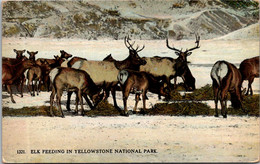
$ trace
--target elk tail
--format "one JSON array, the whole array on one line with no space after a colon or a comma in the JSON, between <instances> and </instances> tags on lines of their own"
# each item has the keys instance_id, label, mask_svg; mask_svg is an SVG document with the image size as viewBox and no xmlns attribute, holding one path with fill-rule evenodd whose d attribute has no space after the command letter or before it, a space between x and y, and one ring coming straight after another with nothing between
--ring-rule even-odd
<instances>
[{"instance_id":1,"label":"elk tail","mask_svg":"<svg viewBox=\"0 0 260 164\"><path fill-rule=\"evenodd\" d=\"M128 71L124 70L121 70L118 75L117 78L121 85L125 84L126 80L127 80L129 75Z\"/></svg>"}]
</instances>

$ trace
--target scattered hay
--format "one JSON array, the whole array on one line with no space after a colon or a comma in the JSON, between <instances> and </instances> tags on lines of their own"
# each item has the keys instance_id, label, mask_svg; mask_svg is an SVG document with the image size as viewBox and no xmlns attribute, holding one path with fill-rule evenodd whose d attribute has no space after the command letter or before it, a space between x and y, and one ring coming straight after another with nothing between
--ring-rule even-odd
<instances>
[{"instance_id":1,"label":"scattered hay","mask_svg":"<svg viewBox=\"0 0 260 164\"><path fill-rule=\"evenodd\" d=\"M104 101L100 102L96 108L97 109L86 111L85 112L85 116L95 117L96 116L120 116L120 112L111 104L108 103L108 101Z\"/></svg>"},{"instance_id":2,"label":"scattered hay","mask_svg":"<svg viewBox=\"0 0 260 164\"><path fill-rule=\"evenodd\" d=\"M149 115L162 115L179 116L194 116L199 115L210 116L214 115L214 110L212 109L207 105L203 103L197 102L191 102L193 103L187 102L183 102L179 103L173 103L169 104L165 103L160 103L156 104L151 108L145 111Z\"/></svg>"},{"instance_id":3,"label":"scattered hay","mask_svg":"<svg viewBox=\"0 0 260 164\"><path fill-rule=\"evenodd\" d=\"M50 107L48 106L40 106L38 107L24 107L19 109L15 109L7 107L3 107L2 110L2 116L50 116ZM57 109L57 107L56 109L55 106L53 111L55 116L60 116L61 114Z\"/></svg>"}]
</instances>

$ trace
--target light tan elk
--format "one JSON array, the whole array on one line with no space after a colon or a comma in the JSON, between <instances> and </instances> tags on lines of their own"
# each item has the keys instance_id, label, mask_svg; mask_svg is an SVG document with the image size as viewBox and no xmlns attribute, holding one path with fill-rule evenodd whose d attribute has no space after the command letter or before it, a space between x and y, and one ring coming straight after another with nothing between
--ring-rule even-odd
<instances>
[{"instance_id":1,"label":"light tan elk","mask_svg":"<svg viewBox=\"0 0 260 164\"><path fill-rule=\"evenodd\" d=\"M129 43L129 38L125 36L124 42L129 51L129 56L123 61L125 62L117 61L92 61L80 60L76 62L72 65L72 68L80 69L86 71L97 85L103 85L104 81L105 83L105 87L106 93L110 90L111 90L113 98L114 105L118 110L120 109L117 104L116 99L115 89L118 83L117 76L121 68L122 69L133 69L133 67L141 67L139 66L145 64L145 61L141 58L139 57L138 52L139 52L144 49L144 45L140 50L138 45L135 49L131 46L134 45ZM69 103L70 99L70 95L68 95L68 99L67 106ZM69 106L67 108L69 111Z\"/></svg>"},{"instance_id":2,"label":"light tan elk","mask_svg":"<svg viewBox=\"0 0 260 164\"><path fill-rule=\"evenodd\" d=\"M22 75L24 74L25 70L34 66L35 62L32 61L27 59L28 60L24 60L14 65L12 65L5 63L2 64L2 84L7 86L8 91L10 94L11 100L14 104L15 103L14 98L13 100L11 85L15 84L18 81L16 80L20 80Z\"/></svg>"},{"instance_id":3,"label":"light tan elk","mask_svg":"<svg viewBox=\"0 0 260 164\"><path fill-rule=\"evenodd\" d=\"M129 97L130 92L134 92L135 94L135 100L136 102L134 108L134 113L136 113L136 111L139 100L140 95L142 95L143 104L143 108L141 112L142 113L144 113L146 108L146 94L148 91L165 96L169 95L169 88L164 77L159 77L153 76L153 75L146 72L142 72L130 70L123 70L121 71L120 71L117 78L122 88L123 97L124 109L124 115L128 116L127 103L128 95Z\"/></svg>"},{"instance_id":4,"label":"light tan elk","mask_svg":"<svg viewBox=\"0 0 260 164\"><path fill-rule=\"evenodd\" d=\"M61 98L63 91L63 90L67 89L68 91L72 91L77 93L77 98L80 102L81 108L81 114L84 115L83 101L82 96L85 95L84 97L88 99L86 95L89 95L94 104L94 106L101 101L105 93L101 91L101 88L96 85L93 81L89 75L89 74L84 71L72 68L60 67L59 68L55 68L51 70L50 74L50 78L53 85L52 94L51 92L50 101L50 108L51 116L53 116L53 108L54 98L56 94L57 99L58 107L62 117L64 117L63 110L62 112L61 105ZM76 107L76 114L77 112L77 105Z\"/></svg>"},{"instance_id":5,"label":"light tan elk","mask_svg":"<svg viewBox=\"0 0 260 164\"><path fill-rule=\"evenodd\" d=\"M245 59L245 60L241 62L239 70L240 70L242 77L242 83L244 80L248 80L248 88L246 94L247 95L248 95L250 90L250 94L253 95L253 93L252 86L251 86L254 80L254 78L259 77L259 56L257 56L249 59Z\"/></svg>"},{"instance_id":6,"label":"light tan elk","mask_svg":"<svg viewBox=\"0 0 260 164\"><path fill-rule=\"evenodd\" d=\"M231 96L231 101L233 108L237 109L242 108L243 112L242 103L241 89L242 83L242 77L240 71L232 64L226 61L217 61L213 66L210 74L213 82L213 87L215 102L215 117L218 117L218 99L220 99L221 107L221 113L224 118L227 118L227 93L229 92Z\"/></svg>"}]
</instances>

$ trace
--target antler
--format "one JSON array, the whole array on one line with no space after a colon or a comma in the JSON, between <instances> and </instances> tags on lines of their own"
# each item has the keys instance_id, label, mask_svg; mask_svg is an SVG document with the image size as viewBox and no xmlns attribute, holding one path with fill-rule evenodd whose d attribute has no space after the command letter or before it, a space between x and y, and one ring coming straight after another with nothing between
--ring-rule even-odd
<instances>
[{"instance_id":1,"label":"antler","mask_svg":"<svg viewBox=\"0 0 260 164\"><path fill-rule=\"evenodd\" d=\"M197 35L197 34L195 34L196 40L195 42L196 46L190 49L187 49L186 52L191 51L195 49L200 48L199 44L200 38L201 37Z\"/></svg>"},{"instance_id":2,"label":"antler","mask_svg":"<svg viewBox=\"0 0 260 164\"><path fill-rule=\"evenodd\" d=\"M139 46L138 44L136 49L133 48L134 43L135 45L135 40L132 44L128 41L132 39L129 38L129 34L127 38L126 36L124 39L124 42L126 46L129 50L133 50L137 52L138 52L142 51L145 47L145 46L144 44L142 48L138 50ZM130 46L127 46L127 42L129 45Z\"/></svg>"},{"instance_id":3,"label":"antler","mask_svg":"<svg viewBox=\"0 0 260 164\"><path fill-rule=\"evenodd\" d=\"M129 39L129 36L128 36L124 38L124 42L126 47L130 50L134 50L134 48L132 47L135 43L135 42L131 44L129 41L130 37ZM127 46L127 42L129 45L130 46Z\"/></svg>"},{"instance_id":4,"label":"antler","mask_svg":"<svg viewBox=\"0 0 260 164\"><path fill-rule=\"evenodd\" d=\"M168 37L166 37L166 46L170 49L175 51L182 52L182 51L173 47L170 47L168 41Z\"/></svg>"}]
</instances>

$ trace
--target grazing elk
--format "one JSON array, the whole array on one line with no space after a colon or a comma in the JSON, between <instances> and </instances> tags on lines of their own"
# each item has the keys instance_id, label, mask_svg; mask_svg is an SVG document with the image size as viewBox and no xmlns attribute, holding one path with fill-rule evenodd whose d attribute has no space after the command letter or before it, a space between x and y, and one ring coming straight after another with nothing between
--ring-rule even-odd
<instances>
[{"instance_id":1,"label":"grazing elk","mask_svg":"<svg viewBox=\"0 0 260 164\"><path fill-rule=\"evenodd\" d=\"M89 74L84 71L76 69L64 67L58 67L60 68L56 68L52 69L49 75L52 83L54 87L53 86L52 92L50 98L50 110L52 117L53 115L53 104L55 95L56 95L58 104L58 107L62 115L62 117L64 117L63 110L62 112L61 105L61 97L64 89L66 89L69 91L73 91L77 93L77 98L79 99L81 106L81 114L84 115L84 112L82 95L89 95L95 106L101 101L104 95L104 92L101 93L101 88L98 87L93 81L89 75ZM86 97L88 100L87 96L84 96L86 100ZM76 114L77 112L77 105L76 107Z\"/></svg>"},{"instance_id":2,"label":"grazing elk","mask_svg":"<svg viewBox=\"0 0 260 164\"><path fill-rule=\"evenodd\" d=\"M134 113L136 113L137 105L138 104L140 95L142 95L143 103L143 108L141 112L144 113L144 112L146 108L146 94L148 90L153 93L159 94L164 96L168 96L169 92L169 91L165 78L165 76L160 77L158 76L153 76L153 75L146 72L142 72L130 70L121 70L118 75L117 77L120 84L122 88L123 97L124 109L125 115L128 116L127 104L127 100L130 93L130 92L134 92L135 94L135 100Z\"/></svg>"},{"instance_id":3,"label":"grazing elk","mask_svg":"<svg viewBox=\"0 0 260 164\"><path fill-rule=\"evenodd\" d=\"M16 84L14 83L18 81L16 80L20 80L22 75L24 74L25 70L31 68L36 63L30 60L24 60L14 65L12 65L5 63L2 64L2 83L3 85L7 85L7 88L10 94L11 100L14 104L15 103L14 98L13 100L11 85Z\"/></svg>"},{"instance_id":4,"label":"grazing elk","mask_svg":"<svg viewBox=\"0 0 260 164\"><path fill-rule=\"evenodd\" d=\"M131 69L138 70L140 66L141 65L145 64L145 61L141 58L139 57L138 52L139 52L144 49L144 45L140 50L138 45L136 49L133 48L133 44L129 44L129 37L125 37L124 42L126 46L129 50L129 56L123 61L92 61L80 60L76 62L72 65L72 68L81 69L87 72L91 77L96 84L100 85L104 83L105 81L105 85L106 95L108 95L108 92L111 90L113 98L114 106L118 109L120 109L117 104L116 99L116 87L118 83L117 76L120 70L123 69ZM70 110L69 108L70 96L72 95L68 95L68 99L67 104L68 105L67 109Z\"/></svg>"},{"instance_id":5,"label":"grazing elk","mask_svg":"<svg viewBox=\"0 0 260 164\"><path fill-rule=\"evenodd\" d=\"M241 62L239 70L240 70L242 77L242 83L244 80L248 80L248 89L246 93L246 95L248 95L250 90L250 94L253 95L253 93L252 86L251 86L253 82L255 77L259 77L259 56L257 56L249 59L245 59L245 60Z\"/></svg>"},{"instance_id":6,"label":"grazing elk","mask_svg":"<svg viewBox=\"0 0 260 164\"><path fill-rule=\"evenodd\" d=\"M194 79L189 68L188 67L187 56L189 56L191 55L193 50L200 48L199 44L200 38L200 36L195 35L196 40L195 42L196 46L192 48L188 49L185 50L187 51L184 51L174 48L174 45L173 47L169 46L168 39L167 37L166 40L166 46L170 49L175 51L175 53L178 57L176 60L177 66L176 64L175 70L176 68L176 75L172 78L174 78L174 87L176 87L177 78L178 76L182 78L185 85L185 87L187 91L191 91L195 89L195 77Z\"/></svg>"},{"instance_id":7,"label":"grazing elk","mask_svg":"<svg viewBox=\"0 0 260 164\"><path fill-rule=\"evenodd\" d=\"M29 70L28 68L27 75L27 80L28 78L27 86L29 91L31 95L31 96L35 96L35 90L37 93L37 95L39 95L41 80L42 82L42 70L40 66L36 64L36 65L32 67ZM29 60L33 61L34 63L35 61L35 57L38 52L39 51L33 52L27 51L27 52L29 55Z\"/></svg>"},{"instance_id":8,"label":"grazing elk","mask_svg":"<svg viewBox=\"0 0 260 164\"><path fill-rule=\"evenodd\" d=\"M221 113L224 118L227 118L227 93L230 92L231 98L231 102L232 106L236 109L241 108L244 110L242 107L242 98L241 94L242 78L240 71L232 64L228 62L224 61L217 61L213 66L210 74L213 82L213 87L215 102L215 117L218 117L218 100L220 97L221 109Z\"/></svg>"}]
</instances>

